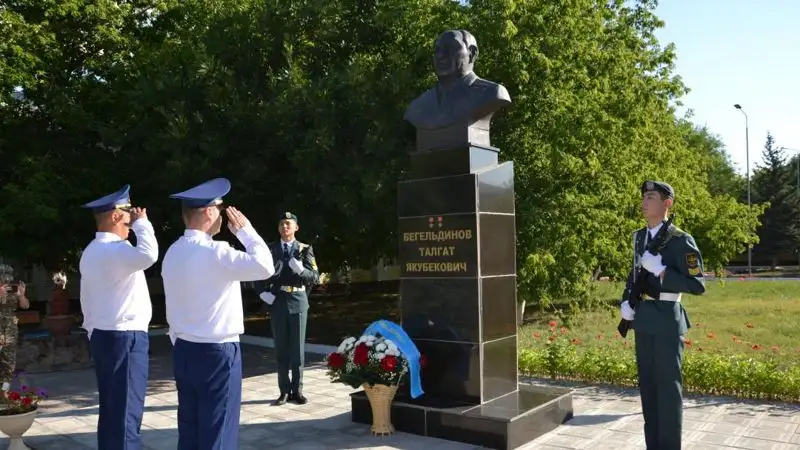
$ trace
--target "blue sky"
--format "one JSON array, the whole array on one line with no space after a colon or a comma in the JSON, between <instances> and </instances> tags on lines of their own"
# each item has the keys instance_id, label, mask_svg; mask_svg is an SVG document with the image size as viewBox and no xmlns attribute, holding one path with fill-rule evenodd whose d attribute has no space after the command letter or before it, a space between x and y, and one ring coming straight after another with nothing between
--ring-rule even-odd
<instances>
[{"instance_id":1,"label":"blue sky","mask_svg":"<svg viewBox=\"0 0 800 450\"><path fill-rule=\"evenodd\" d=\"M694 111L693 122L708 126L710 131L720 136L739 171L743 174L746 166L745 135L745 117L732 105L739 102L749 117L750 173L762 162L761 155L767 132L771 132L778 145L799 150L786 153L793 154L800 152L800 28L796 25L800 16L800 0L773 0L762 2L750 0L661 0L656 13L666 24L657 34L662 44L674 42L678 56L676 71L692 91L683 98L684 107L680 114L688 108Z\"/></svg>"}]
</instances>

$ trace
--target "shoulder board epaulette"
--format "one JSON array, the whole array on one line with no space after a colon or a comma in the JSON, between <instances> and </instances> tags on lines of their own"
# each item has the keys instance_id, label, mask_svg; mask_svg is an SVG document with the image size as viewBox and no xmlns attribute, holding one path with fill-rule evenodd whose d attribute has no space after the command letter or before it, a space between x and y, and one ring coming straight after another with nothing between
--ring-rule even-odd
<instances>
[{"instance_id":1,"label":"shoulder board epaulette","mask_svg":"<svg viewBox=\"0 0 800 450\"><path fill-rule=\"evenodd\" d=\"M669 232L673 237L682 237L686 235L687 235L687 233L681 229L674 225L671 225Z\"/></svg>"}]
</instances>

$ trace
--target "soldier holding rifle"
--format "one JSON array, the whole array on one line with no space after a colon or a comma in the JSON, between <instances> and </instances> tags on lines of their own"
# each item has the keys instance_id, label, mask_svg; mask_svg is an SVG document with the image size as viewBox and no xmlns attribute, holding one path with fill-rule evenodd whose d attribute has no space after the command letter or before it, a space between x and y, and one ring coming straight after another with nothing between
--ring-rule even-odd
<instances>
[{"instance_id":1,"label":"soldier holding rifle","mask_svg":"<svg viewBox=\"0 0 800 450\"><path fill-rule=\"evenodd\" d=\"M702 257L693 237L665 220L674 201L674 189L666 183L658 181L647 181L641 186L643 214L648 226L633 233L634 265L626 285L621 306L621 314L624 321L631 321L635 332L635 345L640 393L645 424L644 429L647 449L681 449L682 416L682 364L685 335L691 325L681 302L682 293L699 295L705 292ZM663 241L653 253L645 250L664 225ZM631 293L635 296L641 295L641 302L637 304ZM637 286L637 277L646 277L645 282L640 279Z\"/></svg>"}]
</instances>

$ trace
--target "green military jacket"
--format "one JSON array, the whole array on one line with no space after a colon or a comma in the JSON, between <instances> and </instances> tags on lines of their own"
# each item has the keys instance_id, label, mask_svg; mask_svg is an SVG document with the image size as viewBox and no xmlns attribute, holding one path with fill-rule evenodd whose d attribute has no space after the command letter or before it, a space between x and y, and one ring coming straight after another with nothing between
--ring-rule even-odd
<instances>
[{"instance_id":1,"label":"green military jacket","mask_svg":"<svg viewBox=\"0 0 800 450\"><path fill-rule=\"evenodd\" d=\"M662 262L666 267L663 280L647 271L643 272L647 279L646 298L636 307L633 328L637 332L656 334L673 334L684 335L691 326L688 315L680 302L653 299L673 297L677 294L702 295L705 291L704 272L702 255L692 236L671 224L668 233L669 240L661 252ZM636 265L641 258L649 241L647 227L633 232L634 266L628 278L623 295L623 301L628 300L638 269Z\"/></svg>"},{"instance_id":2,"label":"green military jacket","mask_svg":"<svg viewBox=\"0 0 800 450\"><path fill-rule=\"evenodd\" d=\"M319 274L312 246L295 240L290 249L291 256L301 261L304 269L300 274L296 274L291 268L288 262L284 262L284 252L280 241L269 244L276 273L270 278L255 284L255 289L258 294L265 291L272 293L276 298L270 308L272 314L279 314L283 313L296 314L306 312L309 308L308 296L311 288L319 282Z\"/></svg>"}]
</instances>

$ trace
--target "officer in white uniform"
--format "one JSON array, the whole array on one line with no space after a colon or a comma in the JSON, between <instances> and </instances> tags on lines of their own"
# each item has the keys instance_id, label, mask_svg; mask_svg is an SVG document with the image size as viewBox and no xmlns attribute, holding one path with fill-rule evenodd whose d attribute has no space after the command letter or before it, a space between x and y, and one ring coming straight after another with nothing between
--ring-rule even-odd
<instances>
[{"instance_id":1,"label":"officer in white uniform","mask_svg":"<svg viewBox=\"0 0 800 450\"><path fill-rule=\"evenodd\" d=\"M182 200L182 215L187 230L166 252L162 266L169 334L174 345L173 362L178 394L178 450L234 450L238 448L238 434L241 402L242 370L239 335L244 333L243 308L240 282L262 280L274 274L273 258L268 247L243 214L234 208L223 206L222 198L230 191L231 185L227 179L217 178L170 197ZM246 248L246 252L238 251L225 242L211 239L221 230L223 210L228 219L228 228Z\"/></svg>"},{"instance_id":2,"label":"officer in white uniform","mask_svg":"<svg viewBox=\"0 0 800 450\"><path fill-rule=\"evenodd\" d=\"M140 433L149 367L149 346L148 329L152 314L151 300L143 270L153 265L158 257L158 245L153 228L144 208L132 208L129 196L130 186L126 185L119 191L82 205L93 212L97 227L96 236L83 251L80 262L80 300L84 319L83 326L89 336L91 356L94 362L100 401L97 434L98 449L142 449ZM136 233L137 244L134 248L127 239L131 228Z\"/></svg>"}]
</instances>

